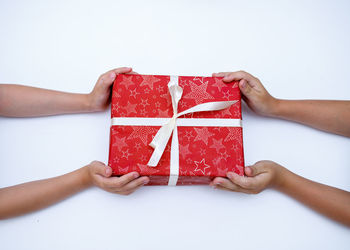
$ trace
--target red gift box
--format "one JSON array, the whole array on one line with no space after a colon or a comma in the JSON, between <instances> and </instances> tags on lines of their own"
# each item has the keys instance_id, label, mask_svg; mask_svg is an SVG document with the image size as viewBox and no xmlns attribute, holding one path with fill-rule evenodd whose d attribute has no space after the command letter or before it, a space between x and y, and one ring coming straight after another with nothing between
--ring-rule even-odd
<instances>
[{"instance_id":1,"label":"red gift box","mask_svg":"<svg viewBox=\"0 0 350 250\"><path fill-rule=\"evenodd\" d=\"M120 74L116 79L113 86L111 111L112 121L110 132L109 166L113 169L113 174L119 176L134 171L139 172L141 176L149 176L150 180L149 185L177 185L208 184L214 178L218 176L225 177L227 172L232 171L240 175L244 174L243 168L244 164L241 119L241 97L238 82L224 83L220 77L195 77L183 76L175 77L171 76ZM196 109L212 110L211 111L191 112L171 119L175 113L187 112L192 107ZM155 149L149 145L153 139L162 141L164 149L159 146ZM176 95L179 101L177 110L175 110L172 102ZM157 134L161 126L170 139L163 133ZM149 166L154 156L160 160L153 160L155 167ZM220 110L213 110L219 106L229 106ZM167 126L171 128L169 132Z\"/></svg>"}]
</instances>

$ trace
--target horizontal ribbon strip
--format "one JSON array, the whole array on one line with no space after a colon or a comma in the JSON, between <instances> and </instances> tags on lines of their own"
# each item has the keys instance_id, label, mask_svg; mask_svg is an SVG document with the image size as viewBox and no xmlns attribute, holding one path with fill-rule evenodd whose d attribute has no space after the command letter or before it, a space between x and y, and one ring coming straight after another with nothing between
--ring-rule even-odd
<instances>
[{"instance_id":1,"label":"horizontal ribbon strip","mask_svg":"<svg viewBox=\"0 0 350 250\"><path fill-rule=\"evenodd\" d=\"M220 127L242 127L241 122L242 123L241 119L231 119L223 118L219 119L215 118L177 118L177 126L187 126L185 127L194 126ZM130 126L162 126L169 122L171 118L156 118L134 117L113 117L111 125Z\"/></svg>"}]
</instances>

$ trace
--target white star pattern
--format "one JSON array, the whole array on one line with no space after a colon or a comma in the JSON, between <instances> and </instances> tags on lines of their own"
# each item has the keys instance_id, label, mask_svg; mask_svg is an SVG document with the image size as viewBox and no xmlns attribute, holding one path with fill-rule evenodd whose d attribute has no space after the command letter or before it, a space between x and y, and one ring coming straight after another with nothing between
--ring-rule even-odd
<instances>
[{"instance_id":1,"label":"white star pattern","mask_svg":"<svg viewBox=\"0 0 350 250\"><path fill-rule=\"evenodd\" d=\"M242 141L242 135L240 131L240 130L234 128L230 128L232 129L229 129L229 133L228 134L224 140L224 142L229 141L237 140L240 144Z\"/></svg>"},{"instance_id":2,"label":"white star pattern","mask_svg":"<svg viewBox=\"0 0 350 250\"><path fill-rule=\"evenodd\" d=\"M122 173L127 173L129 169L128 165L127 167L124 168L118 167L119 172Z\"/></svg>"},{"instance_id":3,"label":"white star pattern","mask_svg":"<svg viewBox=\"0 0 350 250\"><path fill-rule=\"evenodd\" d=\"M208 99L214 99L214 97L210 95L207 91L208 82L207 80L204 84L202 79L202 84L200 85L195 84L197 83L191 82L190 89L191 87L191 92L185 95L184 98L187 98L194 99L197 105L198 104L203 103L203 100Z\"/></svg>"},{"instance_id":4,"label":"white star pattern","mask_svg":"<svg viewBox=\"0 0 350 250\"><path fill-rule=\"evenodd\" d=\"M116 104L112 104L112 111L114 112L118 112L120 107L118 103L114 103Z\"/></svg>"},{"instance_id":5,"label":"white star pattern","mask_svg":"<svg viewBox=\"0 0 350 250\"><path fill-rule=\"evenodd\" d=\"M180 107L184 110L188 107L188 106L187 102L183 101L180 101L179 106Z\"/></svg>"},{"instance_id":6,"label":"white star pattern","mask_svg":"<svg viewBox=\"0 0 350 250\"><path fill-rule=\"evenodd\" d=\"M186 80L182 79L181 79L179 83L180 87L181 85L184 86L188 85L188 82Z\"/></svg>"},{"instance_id":7,"label":"white star pattern","mask_svg":"<svg viewBox=\"0 0 350 250\"><path fill-rule=\"evenodd\" d=\"M130 94L129 96L132 97L136 98L136 95L140 94L138 93L136 88L132 90L129 90Z\"/></svg>"},{"instance_id":8,"label":"white star pattern","mask_svg":"<svg viewBox=\"0 0 350 250\"><path fill-rule=\"evenodd\" d=\"M185 145L187 146L182 146L180 152L181 155L185 160L187 155L191 155L192 154L190 150L189 149L189 144Z\"/></svg>"},{"instance_id":9,"label":"white star pattern","mask_svg":"<svg viewBox=\"0 0 350 250\"><path fill-rule=\"evenodd\" d=\"M160 108L161 105L160 102L157 101L155 104L156 109L157 108Z\"/></svg>"},{"instance_id":10,"label":"white star pattern","mask_svg":"<svg viewBox=\"0 0 350 250\"><path fill-rule=\"evenodd\" d=\"M129 153L129 149L124 150L126 151L122 151L122 156L120 157L125 158L128 160L129 156L133 154Z\"/></svg>"},{"instance_id":11,"label":"white star pattern","mask_svg":"<svg viewBox=\"0 0 350 250\"><path fill-rule=\"evenodd\" d=\"M126 142L125 141L126 137L120 138L117 136L115 136L114 139L115 142L112 145L112 147L117 147L119 152L120 151L121 151L122 148L126 146L128 146Z\"/></svg>"},{"instance_id":12,"label":"white star pattern","mask_svg":"<svg viewBox=\"0 0 350 250\"><path fill-rule=\"evenodd\" d=\"M166 99L167 105L168 106L172 106L172 104L171 97L169 93L166 93L159 96L165 99Z\"/></svg>"},{"instance_id":13,"label":"white star pattern","mask_svg":"<svg viewBox=\"0 0 350 250\"><path fill-rule=\"evenodd\" d=\"M145 75L141 77L143 78L143 80L140 84L140 86L147 86L151 89L155 88L154 87L154 83L159 82L157 81L161 81L159 79L152 75Z\"/></svg>"},{"instance_id":14,"label":"white star pattern","mask_svg":"<svg viewBox=\"0 0 350 250\"><path fill-rule=\"evenodd\" d=\"M209 165L205 163L205 159L203 158L200 162L198 161L194 161L194 162L196 166L195 170L193 171L198 172L198 171L202 172L203 175L205 175L206 168L207 169L211 167Z\"/></svg>"},{"instance_id":15,"label":"white star pattern","mask_svg":"<svg viewBox=\"0 0 350 250\"><path fill-rule=\"evenodd\" d=\"M141 116L145 116L146 114L146 109L142 108L144 109L141 109L139 113L140 113Z\"/></svg>"},{"instance_id":16,"label":"white star pattern","mask_svg":"<svg viewBox=\"0 0 350 250\"><path fill-rule=\"evenodd\" d=\"M135 107L136 109L137 104L131 104L129 101L128 104L126 107L127 114L136 113L137 113Z\"/></svg>"},{"instance_id":17,"label":"white star pattern","mask_svg":"<svg viewBox=\"0 0 350 250\"><path fill-rule=\"evenodd\" d=\"M238 145L236 144L235 143L232 147L233 150L236 151L239 149Z\"/></svg>"},{"instance_id":18,"label":"white star pattern","mask_svg":"<svg viewBox=\"0 0 350 250\"><path fill-rule=\"evenodd\" d=\"M228 86L221 80L223 79L214 78L215 82L212 86L217 87L220 92L222 91L222 88Z\"/></svg>"},{"instance_id":19,"label":"white star pattern","mask_svg":"<svg viewBox=\"0 0 350 250\"><path fill-rule=\"evenodd\" d=\"M220 152L220 155L221 159L225 160L226 162L227 160L227 159L229 156L225 150L224 152Z\"/></svg>"},{"instance_id":20,"label":"white star pattern","mask_svg":"<svg viewBox=\"0 0 350 250\"><path fill-rule=\"evenodd\" d=\"M163 111L159 109L158 111L159 117L169 117L169 112L170 111L166 110Z\"/></svg>"},{"instance_id":21,"label":"white star pattern","mask_svg":"<svg viewBox=\"0 0 350 250\"><path fill-rule=\"evenodd\" d=\"M202 155L202 156L206 154L206 150L204 148L200 148L200 155Z\"/></svg>"},{"instance_id":22,"label":"white star pattern","mask_svg":"<svg viewBox=\"0 0 350 250\"><path fill-rule=\"evenodd\" d=\"M120 85L124 85L128 88L129 86L134 85L134 82L132 81L132 77L131 75L127 76L129 75L123 75L122 78L122 82L121 80ZM122 75L117 76L119 77Z\"/></svg>"},{"instance_id":23,"label":"white star pattern","mask_svg":"<svg viewBox=\"0 0 350 250\"><path fill-rule=\"evenodd\" d=\"M140 160L142 161L140 162L145 162L146 160L146 156L145 155L141 155Z\"/></svg>"},{"instance_id":24,"label":"white star pattern","mask_svg":"<svg viewBox=\"0 0 350 250\"><path fill-rule=\"evenodd\" d=\"M226 176L227 171L228 173L228 168L223 169L221 168L217 168L217 176L222 176L222 177Z\"/></svg>"},{"instance_id":25,"label":"white star pattern","mask_svg":"<svg viewBox=\"0 0 350 250\"><path fill-rule=\"evenodd\" d=\"M155 129L147 126L143 126L141 127L133 127L133 132L129 135L128 139L133 139L138 138L142 141L144 145L147 145L148 143L147 141L148 135L152 134L157 130Z\"/></svg>"},{"instance_id":26,"label":"white star pattern","mask_svg":"<svg viewBox=\"0 0 350 250\"><path fill-rule=\"evenodd\" d=\"M199 140L203 141L207 146L208 144L208 140L211 136L215 135L213 133L209 132L208 128L204 127L206 128L194 128L195 132L196 130L197 135L195 139L193 140L195 141L199 141Z\"/></svg>"},{"instance_id":27,"label":"white star pattern","mask_svg":"<svg viewBox=\"0 0 350 250\"><path fill-rule=\"evenodd\" d=\"M135 146L134 147L136 150L137 151L141 149L141 144L139 143L135 143Z\"/></svg>"},{"instance_id":28,"label":"white star pattern","mask_svg":"<svg viewBox=\"0 0 350 250\"><path fill-rule=\"evenodd\" d=\"M233 97L233 94L229 92L231 91L228 90L222 93L225 95L222 97L228 100L230 100L230 97Z\"/></svg>"},{"instance_id":29,"label":"white star pattern","mask_svg":"<svg viewBox=\"0 0 350 250\"><path fill-rule=\"evenodd\" d=\"M141 104L139 105L142 105L145 109L145 107L151 105L149 104L147 99L141 99Z\"/></svg>"},{"instance_id":30,"label":"white star pattern","mask_svg":"<svg viewBox=\"0 0 350 250\"><path fill-rule=\"evenodd\" d=\"M149 175L152 175L158 172L160 171L158 169L153 167L149 167L148 165L144 164L142 164L138 163L137 165L139 169L139 172L142 173Z\"/></svg>"},{"instance_id":31,"label":"white star pattern","mask_svg":"<svg viewBox=\"0 0 350 250\"><path fill-rule=\"evenodd\" d=\"M232 116L231 112L230 111L230 107L227 108L223 110L222 110L220 115L222 116L227 115Z\"/></svg>"},{"instance_id":32,"label":"white star pattern","mask_svg":"<svg viewBox=\"0 0 350 250\"><path fill-rule=\"evenodd\" d=\"M117 92L119 91L113 91L113 92L112 96L116 98L118 98L122 96Z\"/></svg>"},{"instance_id":33,"label":"white star pattern","mask_svg":"<svg viewBox=\"0 0 350 250\"><path fill-rule=\"evenodd\" d=\"M219 153L220 151L220 149L225 148L222 143L222 139L223 141L222 137L220 140L215 140L217 139L213 138L213 144L209 147L212 148L216 149L216 152Z\"/></svg>"},{"instance_id":34,"label":"white star pattern","mask_svg":"<svg viewBox=\"0 0 350 250\"><path fill-rule=\"evenodd\" d=\"M231 87L233 88L237 88L238 86L238 82L235 82L233 86Z\"/></svg>"},{"instance_id":35,"label":"white star pattern","mask_svg":"<svg viewBox=\"0 0 350 250\"><path fill-rule=\"evenodd\" d=\"M183 137L188 139L186 140L191 140L192 136L193 138L194 136L192 133L192 131L187 131L186 129L185 134Z\"/></svg>"},{"instance_id":36,"label":"white star pattern","mask_svg":"<svg viewBox=\"0 0 350 250\"><path fill-rule=\"evenodd\" d=\"M213 158L213 162L214 166L220 166L221 159L222 158L218 157L214 159Z\"/></svg>"},{"instance_id":37,"label":"white star pattern","mask_svg":"<svg viewBox=\"0 0 350 250\"><path fill-rule=\"evenodd\" d=\"M162 92L163 92L164 87L160 85L156 88L159 93Z\"/></svg>"}]
</instances>

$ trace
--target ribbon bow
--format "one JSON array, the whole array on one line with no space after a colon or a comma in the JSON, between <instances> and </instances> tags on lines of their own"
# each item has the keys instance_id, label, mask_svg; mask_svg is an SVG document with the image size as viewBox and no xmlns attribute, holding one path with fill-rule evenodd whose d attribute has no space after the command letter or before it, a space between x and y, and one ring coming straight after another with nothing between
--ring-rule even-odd
<instances>
[{"instance_id":1,"label":"ribbon bow","mask_svg":"<svg viewBox=\"0 0 350 250\"><path fill-rule=\"evenodd\" d=\"M189 113L205 111L213 111L225 109L237 102L237 100L233 101L225 101L209 102L200 104L186 110L182 112L178 113L178 104L181 98L183 93L183 89L178 85L178 76L171 76L168 84L168 88L171 96L173 111L173 117L165 124L160 128L149 145L155 149L147 165L151 167L156 167L163 153L172 133L173 135L171 144L170 167L170 174L169 185L176 184L178 176L179 168L179 146L177 130L177 118Z\"/></svg>"}]
</instances>

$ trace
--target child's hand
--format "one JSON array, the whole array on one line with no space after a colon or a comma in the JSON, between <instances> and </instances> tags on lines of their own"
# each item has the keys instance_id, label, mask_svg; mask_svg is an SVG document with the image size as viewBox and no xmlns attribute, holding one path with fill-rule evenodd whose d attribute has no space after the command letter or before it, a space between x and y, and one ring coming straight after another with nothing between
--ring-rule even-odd
<instances>
[{"instance_id":1,"label":"child's hand","mask_svg":"<svg viewBox=\"0 0 350 250\"><path fill-rule=\"evenodd\" d=\"M106 191L110 192L124 195L128 195L134 192L138 188L148 183L149 182L149 178L145 176L139 178L139 174L136 172L132 172L127 174L120 177L111 177L112 173L112 169L101 162L97 161L92 161L86 168L86 180L90 185L94 185Z\"/></svg>"},{"instance_id":2,"label":"child's hand","mask_svg":"<svg viewBox=\"0 0 350 250\"><path fill-rule=\"evenodd\" d=\"M237 192L241 192L251 194L255 194L259 193L265 189L269 187L276 187L276 188L280 185L282 178L282 173L285 169L277 163L270 161L260 161L251 166L245 168L245 172L246 176L240 176L232 172L228 172L227 175L228 179L220 177L216 177L210 184L210 185L219 189Z\"/></svg>"},{"instance_id":3,"label":"child's hand","mask_svg":"<svg viewBox=\"0 0 350 250\"><path fill-rule=\"evenodd\" d=\"M278 103L278 100L270 95L267 91L262 84L259 79L246 72L242 71L235 72L228 72L212 73L213 77L224 77L223 80L225 82L231 82L235 80L239 81L239 87L243 96L243 98L247 104L252 110L258 114L269 116L273 116Z\"/></svg>"},{"instance_id":4,"label":"child's hand","mask_svg":"<svg viewBox=\"0 0 350 250\"><path fill-rule=\"evenodd\" d=\"M127 67L123 67L121 68L117 68L109 71L101 75L97 81L97 82L94 88L91 93L87 95L88 99L89 107L91 111L101 111L105 110L108 106L110 101L111 91L111 86L113 83L115 79L118 74L129 73L135 73L133 72L132 72L132 68Z\"/></svg>"}]
</instances>

